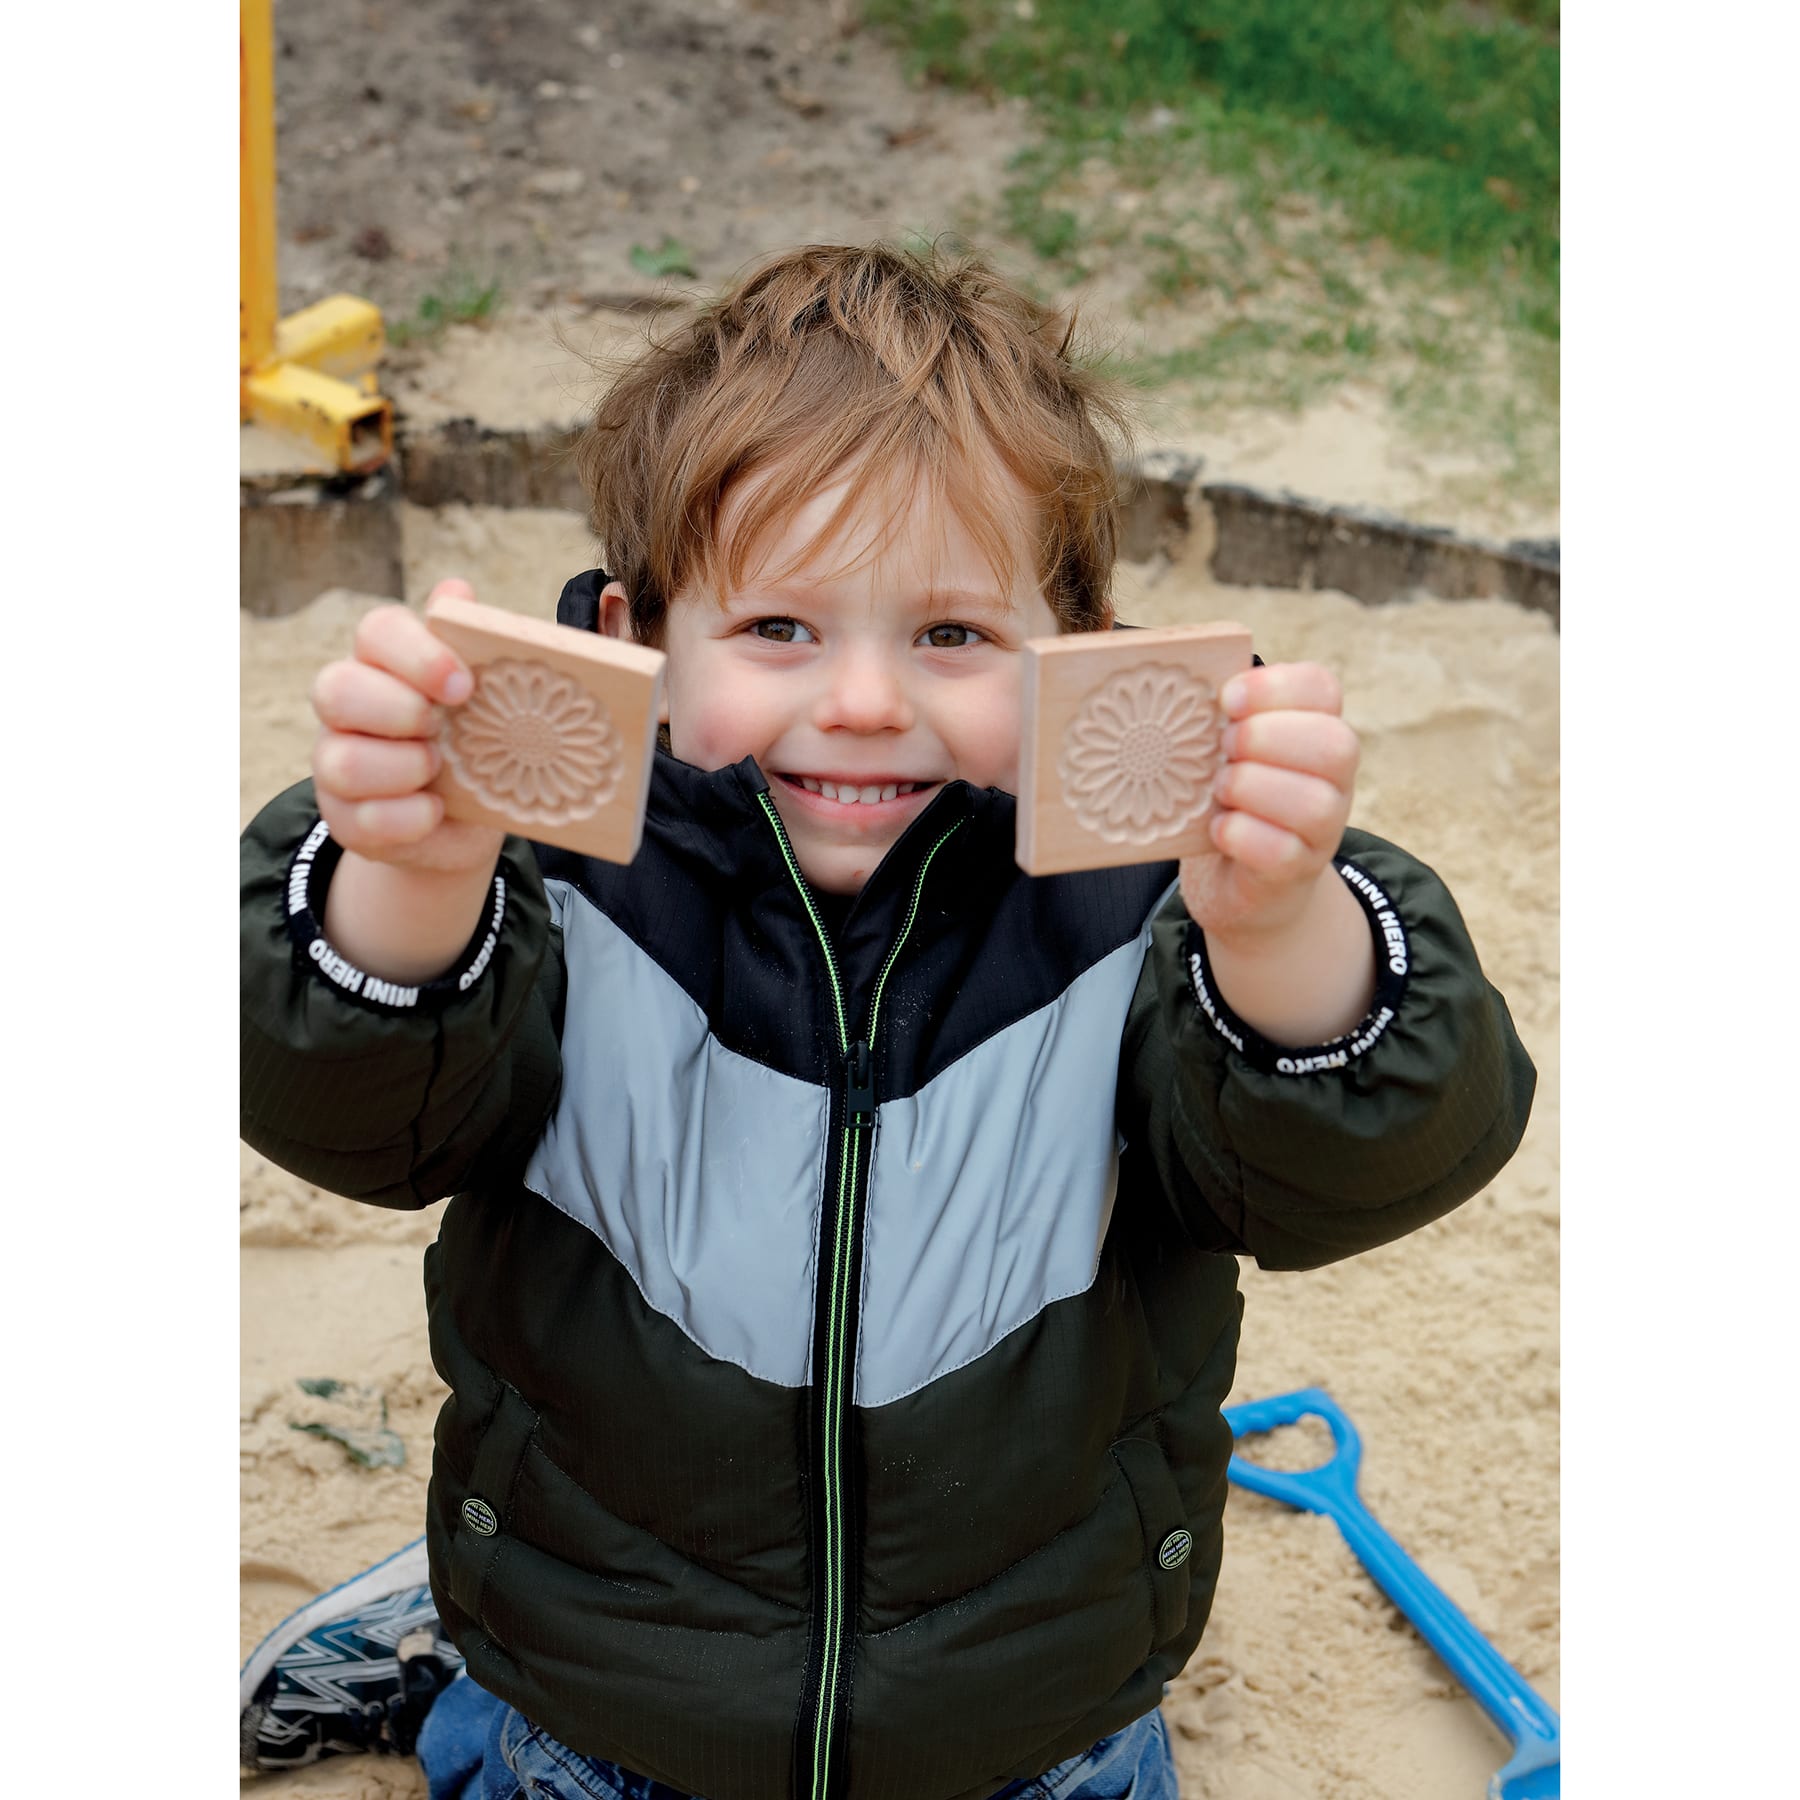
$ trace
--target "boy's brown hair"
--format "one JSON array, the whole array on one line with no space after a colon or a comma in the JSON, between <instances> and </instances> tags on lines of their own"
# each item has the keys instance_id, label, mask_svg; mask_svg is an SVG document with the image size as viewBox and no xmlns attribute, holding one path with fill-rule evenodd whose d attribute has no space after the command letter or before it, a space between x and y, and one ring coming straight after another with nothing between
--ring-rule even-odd
<instances>
[{"instance_id":1,"label":"boy's brown hair","mask_svg":"<svg viewBox=\"0 0 1800 1800\"><path fill-rule=\"evenodd\" d=\"M743 580L754 550L810 497L850 471L851 484L818 541L827 541L873 493L890 497L889 529L901 511L895 477L924 478L934 501L952 506L1008 591L1013 583L1013 499L993 477L1001 469L1015 478L1033 508L1038 581L1064 631L1098 630L1111 622L1110 585L1116 549L1114 453L1130 443L1130 422L1113 383L1071 358L1074 322L1019 293L974 256L874 247L811 245L775 256L629 364L601 399L577 447L578 464L607 569L627 592L634 635L659 644L669 599L691 586L719 597ZM785 471L744 491L725 542L717 529L726 492L747 476Z\"/></svg>"}]
</instances>

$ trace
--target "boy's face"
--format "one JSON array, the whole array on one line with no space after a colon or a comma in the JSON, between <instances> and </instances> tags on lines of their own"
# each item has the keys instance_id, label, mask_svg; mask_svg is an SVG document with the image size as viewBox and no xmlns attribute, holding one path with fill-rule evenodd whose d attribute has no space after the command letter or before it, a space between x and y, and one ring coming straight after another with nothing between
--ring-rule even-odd
<instances>
[{"instance_id":1,"label":"boy's face","mask_svg":"<svg viewBox=\"0 0 1800 1800\"><path fill-rule=\"evenodd\" d=\"M833 544L814 544L849 478L799 507L721 610L707 597L683 593L671 603L665 627L667 721L674 755L705 770L723 768L752 755L762 770L804 876L819 891L850 895L860 890L883 856L944 783L956 779L1017 792L1023 642L1059 630L1053 611L1037 589L1023 497L1014 516L1016 581L1008 594L952 508L933 511L922 485L902 495L902 510L877 552L866 554L886 523L885 506L853 519ZM621 630L622 602L608 606L606 629ZM727 495L721 525L729 525L733 496Z\"/></svg>"}]
</instances>

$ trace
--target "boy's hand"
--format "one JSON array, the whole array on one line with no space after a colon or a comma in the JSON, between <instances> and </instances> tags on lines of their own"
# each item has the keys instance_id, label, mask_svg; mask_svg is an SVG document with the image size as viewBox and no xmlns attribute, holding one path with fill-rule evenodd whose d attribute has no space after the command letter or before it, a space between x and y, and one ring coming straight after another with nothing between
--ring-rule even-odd
<instances>
[{"instance_id":1,"label":"boy's hand","mask_svg":"<svg viewBox=\"0 0 1800 1800\"><path fill-rule=\"evenodd\" d=\"M1220 698L1231 721L1224 735L1226 762L1214 784L1220 808L1210 828L1215 851L1181 860L1181 890L1190 915L1212 936L1253 935L1292 923L1303 913L1323 874L1336 881L1329 867L1349 816L1359 755L1357 735L1341 717L1342 691L1333 673L1318 664L1296 663L1251 669L1227 683Z\"/></svg>"},{"instance_id":2,"label":"boy's hand","mask_svg":"<svg viewBox=\"0 0 1800 1800\"><path fill-rule=\"evenodd\" d=\"M445 819L442 799L424 790L441 768L442 754L436 740L442 721L441 707L462 704L474 689L471 671L414 613L399 605L370 610L358 625L352 657L327 665L314 681L312 703L321 727L313 749L312 766L317 804L334 837L345 849L371 861L438 873L493 869L505 834L485 826ZM432 592L474 598L466 582L442 581Z\"/></svg>"},{"instance_id":3,"label":"boy's hand","mask_svg":"<svg viewBox=\"0 0 1800 1800\"><path fill-rule=\"evenodd\" d=\"M1318 1044L1352 1028L1366 1010L1374 987L1374 948L1363 910L1331 866L1350 812L1359 752L1357 736L1341 717L1341 688L1331 672L1316 664L1285 664L1252 669L1228 681L1220 698L1231 722L1225 733L1226 764L1214 783L1219 806L1210 831L1216 851L1180 860L1181 893L1190 917L1203 929L1221 997L1248 1023L1279 1044Z\"/></svg>"}]
</instances>

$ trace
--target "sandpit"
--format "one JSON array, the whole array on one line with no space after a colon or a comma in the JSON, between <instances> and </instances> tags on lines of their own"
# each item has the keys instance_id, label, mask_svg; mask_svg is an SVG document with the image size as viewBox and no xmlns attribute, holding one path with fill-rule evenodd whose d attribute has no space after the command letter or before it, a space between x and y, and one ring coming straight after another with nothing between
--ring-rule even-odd
<instances>
[{"instance_id":1,"label":"sandpit","mask_svg":"<svg viewBox=\"0 0 1800 1800\"><path fill-rule=\"evenodd\" d=\"M1448 1218L1398 1244L1322 1271L1274 1277L1245 1266L1247 1309L1237 1400L1316 1383L1330 1389L1365 1436L1363 1494L1379 1518L1554 1705L1558 1700L1558 640L1548 620L1498 602L1416 600L1370 609L1334 593L1285 593L1213 585L1198 539L1174 565L1123 572L1121 612L1143 625L1226 617L1247 623L1268 660L1317 659L1338 670L1365 749L1354 822L1402 842L1448 879L1541 1074L1525 1145L1490 1189ZM437 1216L370 1210L310 1188L244 1150L242 1186L242 1648L299 1603L420 1534L433 1419L442 1391L427 1356L420 1260ZM1216 1614L1200 1649L1165 1701L1186 1800L1474 1800L1505 1755L1501 1738L1356 1566L1331 1524L1233 1490ZM592 562L590 539L574 515L449 508L406 511L407 602L418 606L435 578L462 573L492 603L548 616L563 578ZM334 591L292 617L242 620L243 816L307 769L311 676L344 646L370 598ZM423 1798L418 1766L357 1756L255 1781L266 1800ZM305 1421L379 1427L381 1406L406 1455L402 1466L358 1467L334 1440L290 1428ZM295 1384L325 1376L372 1391L320 1399ZM1290 1465L1305 1441L1270 1446Z\"/></svg>"}]
</instances>

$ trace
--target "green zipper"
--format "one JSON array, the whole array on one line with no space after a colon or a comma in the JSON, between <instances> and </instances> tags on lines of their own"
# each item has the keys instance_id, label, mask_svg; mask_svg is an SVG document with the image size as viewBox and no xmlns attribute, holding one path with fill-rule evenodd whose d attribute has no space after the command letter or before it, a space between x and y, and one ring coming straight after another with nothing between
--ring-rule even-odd
<instances>
[{"instance_id":1,"label":"green zipper","mask_svg":"<svg viewBox=\"0 0 1800 1800\"><path fill-rule=\"evenodd\" d=\"M833 1700L841 1665L845 1576L841 1449L845 1409L844 1382L847 1353L847 1301L854 1272L849 1266L850 1226L858 1192L861 1131L874 1126L872 1047L884 987L914 924L928 871L939 849L963 823L955 820L934 842L920 863L906 919L877 977L864 1036L857 1044L855 1057L848 1035L843 992L832 947L773 801L767 793L757 796L776 834L786 864L817 934L831 983L840 1049L846 1061L846 1114L842 1133L825 1360L826 1387L821 1401L828 1428L820 1462L826 1521L824 1655L818 1675L818 1701L815 1711L812 1778L812 1800L825 1800L836 1708ZM866 1103L866 1115L852 1104L855 1097Z\"/></svg>"}]
</instances>

